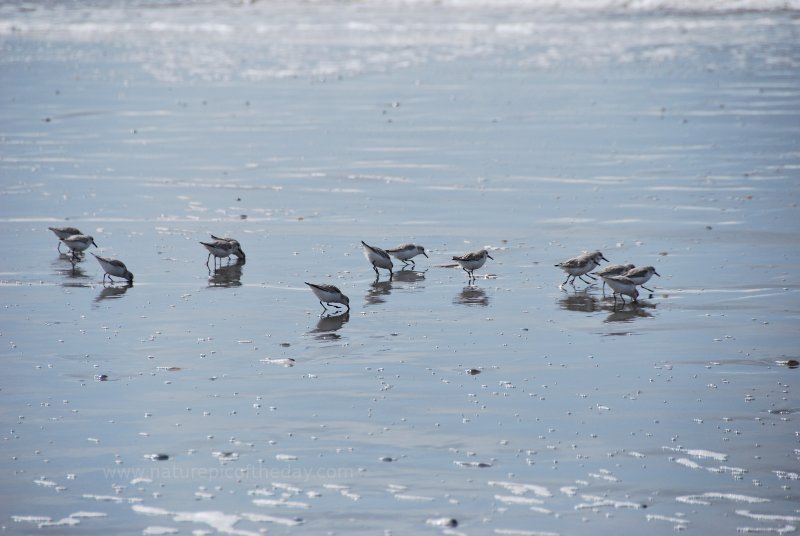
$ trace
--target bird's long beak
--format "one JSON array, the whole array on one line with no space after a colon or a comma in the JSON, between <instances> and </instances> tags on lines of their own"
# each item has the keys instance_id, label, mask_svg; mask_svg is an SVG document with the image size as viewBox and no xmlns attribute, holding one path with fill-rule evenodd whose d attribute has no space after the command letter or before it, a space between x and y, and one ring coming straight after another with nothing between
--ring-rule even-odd
<instances>
[{"instance_id":1,"label":"bird's long beak","mask_svg":"<svg viewBox=\"0 0 800 536\"><path fill-rule=\"evenodd\" d=\"M428 256L426 252L424 251L422 253L427 259L428 257Z\"/></svg>"},{"instance_id":2,"label":"bird's long beak","mask_svg":"<svg viewBox=\"0 0 800 536\"><path fill-rule=\"evenodd\" d=\"M661 277L659 273L654 270L654 271L653 273L658 276Z\"/></svg>"},{"instance_id":3,"label":"bird's long beak","mask_svg":"<svg viewBox=\"0 0 800 536\"><path fill-rule=\"evenodd\" d=\"M601 254L600 257L607 262L611 262Z\"/></svg>"},{"instance_id":4,"label":"bird's long beak","mask_svg":"<svg viewBox=\"0 0 800 536\"><path fill-rule=\"evenodd\" d=\"M487 257L493 260L494 260L492 256L487 253Z\"/></svg>"},{"instance_id":5,"label":"bird's long beak","mask_svg":"<svg viewBox=\"0 0 800 536\"><path fill-rule=\"evenodd\" d=\"M95 247L99 247L93 239L92 241L92 245L93 243Z\"/></svg>"}]
</instances>

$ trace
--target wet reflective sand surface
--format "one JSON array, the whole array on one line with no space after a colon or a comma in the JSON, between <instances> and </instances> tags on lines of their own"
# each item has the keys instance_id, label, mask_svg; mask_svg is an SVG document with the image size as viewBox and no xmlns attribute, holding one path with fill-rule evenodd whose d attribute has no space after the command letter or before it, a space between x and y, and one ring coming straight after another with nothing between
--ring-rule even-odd
<instances>
[{"instance_id":1,"label":"wet reflective sand surface","mask_svg":"<svg viewBox=\"0 0 800 536\"><path fill-rule=\"evenodd\" d=\"M538 14L516 3L508 16L486 4L474 10L421 4L407 23L408 43L390 8L322 5L302 11L302 25L287 5L266 25L267 5L217 7L178 3L167 9L65 10L61 32L48 27L55 13L4 8L0 166L2 419L2 524L8 532L289 534L462 533L466 534L791 533L798 525L797 344L800 232L797 141L800 137L796 20L782 12L656 16L648 13ZM600 283L567 285L557 263L595 248L612 262L658 268L636 303L622 302ZM362 253L361 240L385 248L408 242L423 244L429 257L377 277ZM73 264L47 227L70 225L92 235L99 246ZM208 235L236 237L248 257L206 267ZM335 284L350 299L350 311L324 311L303 281ZM123 259L135 281L107 284L91 252ZM491 254L472 282L451 258L482 248ZM225 34L225 25L253 31Z\"/></svg>"}]
</instances>

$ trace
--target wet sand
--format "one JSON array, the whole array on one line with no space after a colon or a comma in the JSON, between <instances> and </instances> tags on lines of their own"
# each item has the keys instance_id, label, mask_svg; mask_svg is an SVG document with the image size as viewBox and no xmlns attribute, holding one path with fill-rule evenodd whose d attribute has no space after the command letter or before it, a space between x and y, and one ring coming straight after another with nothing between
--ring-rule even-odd
<instances>
[{"instance_id":1,"label":"wet sand","mask_svg":"<svg viewBox=\"0 0 800 536\"><path fill-rule=\"evenodd\" d=\"M797 526L798 450L796 376L800 228L797 143L800 96L797 65L739 69L722 46L703 67L681 62L525 67L528 49L338 76L250 80L160 79L120 49L75 42L56 60L40 42L5 36L5 47L28 62L2 61L2 265L3 453L0 522L8 532L157 533L162 530L310 534L438 533L497 534L744 533ZM618 305L597 285L559 286L565 275L553 264L594 248L614 263L653 265L658 271L637 304ZM135 275L134 285L102 286L102 271L90 254L73 268L47 226L72 225L95 237L100 254L118 256ZM376 281L359 241L386 247L412 241L425 246L430 258ZM201 244L211 234L237 237L248 258L210 271ZM350 314L326 317L303 281L335 283L350 297ZM451 256L486 247L492 255L472 285ZM797 44L779 41L769 45L797 50Z\"/></svg>"}]
</instances>

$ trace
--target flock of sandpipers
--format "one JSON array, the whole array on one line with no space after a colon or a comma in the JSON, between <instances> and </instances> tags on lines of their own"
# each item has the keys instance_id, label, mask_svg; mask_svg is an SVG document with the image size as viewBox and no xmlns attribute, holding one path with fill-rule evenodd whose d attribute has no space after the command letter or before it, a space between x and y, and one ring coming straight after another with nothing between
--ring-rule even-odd
<instances>
[{"instance_id":1,"label":"flock of sandpipers","mask_svg":"<svg viewBox=\"0 0 800 536\"><path fill-rule=\"evenodd\" d=\"M599 266L601 260L608 261L599 250L576 256L555 265L567 273L567 278L559 287L569 284L574 285L576 278L590 285L598 276L612 289L615 303L618 295L624 304L624 295L630 296L635 303L639 295L637 286L653 291L643 285L654 275L659 275L653 266L636 267L632 264L611 264L596 272L590 273ZM379 278L379 269L388 270L390 279L393 275L393 263L391 257L403 262L404 267L410 265L415 268L414 256L421 255L428 257L423 246L409 243L386 250L361 241L365 255ZM73 267L83 253L92 245L98 247L92 236L83 234L76 227L48 227L59 239L58 248L60 253L62 242L70 249ZM211 241L200 243L208 250L207 266L213 257L215 268L217 262L235 255L238 262L244 262L246 257L239 242L231 238L221 238L211 234ZM328 311L326 304L338 310L341 303L349 312L349 298L337 287L331 284L305 282L319 300L324 312ZM487 258L493 259L486 249L451 257L468 275L470 282L475 280L474 272L485 264ZM107 278L113 283L112 277L124 278L131 285L134 277L121 260L100 256L92 253L104 270L103 284ZM586 281L583 277L588 277L593 281Z\"/></svg>"}]
</instances>

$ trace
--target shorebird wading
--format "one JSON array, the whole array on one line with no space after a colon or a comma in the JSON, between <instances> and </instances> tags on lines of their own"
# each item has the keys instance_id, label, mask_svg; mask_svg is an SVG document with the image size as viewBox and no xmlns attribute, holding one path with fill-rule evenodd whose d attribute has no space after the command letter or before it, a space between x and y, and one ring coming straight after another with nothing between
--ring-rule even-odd
<instances>
[{"instance_id":1,"label":"shorebird wading","mask_svg":"<svg viewBox=\"0 0 800 536\"><path fill-rule=\"evenodd\" d=\"M73 264L80 253L87 249L92 245L98 247L92 236L77 234L61 240L63 243L68 246L72 253L73 260Z\"/></svg>"},{"instance_id":2,"label":"shorebird wading","mask_svg":"<svg viewBox=\"0 0 800 536\"><path fill-rule=\"evenodd\" d=\"M624 275L628 271L635 267L633 264L614 264L612 265L608 265L598 271L592 273L592 275L598 276L602 278L604 276L613 276ZM605 286L605 279L603 282L603 290Z\"/></svg>"},{"instance_id":3,"label":"shorebird wading","mask_svg":"<svg viewBox=\"0 0 800 536\"><path fill-rule=\"evenodd\" d=\"M415 262L412 258L422 253L426 258L428 257L423 246L409 243L396 246L395 248L384 250L389 254L404 263L406 267L410 261L412 268L415 267Z\"/></svg>"},{"instance_id":4,"label":"shorebird wading","mask_svg":"<svg viewBox=\"0 0 800 536\"><path fill-rule=\"evenodd\" d=\"M323 310L327 311L326 303L335 307L339 308L337 304L343 304L349 312L349 298L341 292L339 288L331 284L315 283L311 283L305 282L309 287L316 297L320 300Z\"/></svg>"},{"instance_id":5,"label":"shorebird wading","mask_svg":"<svg viewBox=\"0 0 800 536\"><path fill-rule=\"evenodd\" d=\"M92 253L104 270L103 282L105 282L106 277L108 277L109 281L113 283L112 276L126 279L128 283L132 283L134 278L133 274L129 271L123 262L114 258L100 256Z\"/></svg>"},{"instance_id":6,"label":"shorebird wading","mask_svg":"<svg viewBox=\"0 0 800 536\"><path fill-rule=\"evenodd\" d=\"M76 235L81 235L82 233L80 230L74 227L48 227L59 239L57 246L59 253L61 252L60 246L63 240L71 236Z\"/></svg>"},{"instance_id":7,"label":"shorebird wading","mask_svg":"<svg viewBox=\"0 0 800 536\"><path fill-rule=\"evenodd\" d=\"M216 264L216 259L228 258L232 255L235 255L239 261L244 262L245 260L245 255L238 241L231 239L223 239L215 238L212 234L213 241L209 242L199 241L209 252L206 264L207 266L212 256L215 258L215 266Z\"/></svg>"},{"instance_id":8,"label":"shorebird wading","mask_svg":"<svg viewBox=\"0 0 800 536\"><path fill-rule=\"evenodd\" d=\"M587 273L599 265L600 259L608 261L600 251L585 253L562 262L555 265L565 271L568 275L566 279L561 285L562 286L568 283L571 277L573 286L576 277L581 279L585 283L592 284L581 277L585 275L593 280L596 279Z\"/></svg>"},{"instance_id":9,"label":"shorebird wading","mask_svg":"<svg viewBox=\"0 0 800 536\"><path fill-rule=\"evenodd\" d=\"M652 265L644 267L633 268L623 274L638 286L640 286L649 292L653 292L653 290L643 285L654 275L660 276Z\"/></svg>"},{"instance_id":10,"label":"shorebird wading","mask_svg":"<svg viewBox=\"0 0 800 536\"><path fill-rule=\"evenodd\" d=\"M368 245L364 241L360 241L364 249L365 256L372 265L377 277L379 276L378 268L383 268L389 270L390 276L390 280L393 275L392 268L393 270L393 264L389 255L386 251L380 248Z\"/></svg>"},{"instance_id":11,"label":"shorebird wading","mask_svg":"<svg viewBox=\"0 0 800 536\"><path fill-rule=\"evenodd\" d=\"M611 287L614 292L614 298L616 301L616 295L619 294L621 299L624 303L623 295L627 295L631 297L633 302L636 302L639 294L635 283L629 278L625 276L602 276L605 282Z\"/></svg>"},{"instance_id":12,"label":"shorebird wading","mask_svg":"<svg viewBox=\"0 0 800 536\"><path fill-rule=\"evenodd\" d=\"M484 249L480 250L481 251L472 252L459 256L453 256L452 260L456 261L469 276L469 280L476 280L473 271L480 268L484 265L487 258L494 260L488 252Z\"/></svg>"}]
</instances>

